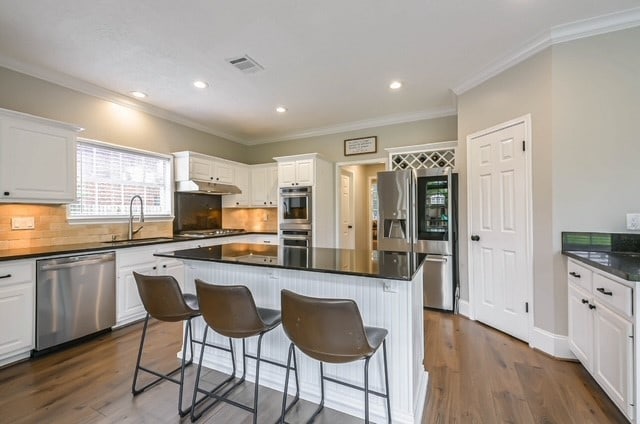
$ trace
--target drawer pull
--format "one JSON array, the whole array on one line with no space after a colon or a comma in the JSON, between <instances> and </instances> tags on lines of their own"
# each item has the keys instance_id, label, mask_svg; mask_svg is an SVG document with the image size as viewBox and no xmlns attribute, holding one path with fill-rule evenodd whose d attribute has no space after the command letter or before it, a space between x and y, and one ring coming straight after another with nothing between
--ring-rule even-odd
<instances>
[{"instance_id":1,"label":"drawer pull","mask_svg":"<svg viewBox=\"0 0 640 424\"><path fill-rule=\"evenodd\" d=\"M581 302L584 304L586 304L590 302L586 299L581 299Z\"/></svg>"},{"instance_id":2,"label":"drawer pull","mask_svg":"<svg viewBox=\"0 0 640 424\"><path fill-rule=\"evenodd\" d=\"M596 290L601 293L608 296L612 296L612 292L610 291L606 291L605 288L597 288Z\"/></svg>"},{"instance_id":3,"label":"drawer pull","mask_svg":"<svg viewBox=\"0 0 640 424\"><path fill-rule=\"evenodd\" d=\"M590 304L589 305L589 309L596 309L596 305Z\"/></svg>"},{"instance_id":4,"label":"drawer pull","mask_svg":"<svg viewBox=\"0 0 640 424\"><path fill-rule=\"evenodd\" d=\"M569 274L574 277L577 278L581 278L581 275L575 272L570 272Z\"/></svg>"},{"instance_id":5,"label":"drawer pull","mask_svg":"<svg viewBox=\"0 0 640 424\"><path fill-rule=\"evenodd\" d=\"M0 279L11 278L12 276L12 274L8 274L0 276Z\"/></svg>"}]
</instances>

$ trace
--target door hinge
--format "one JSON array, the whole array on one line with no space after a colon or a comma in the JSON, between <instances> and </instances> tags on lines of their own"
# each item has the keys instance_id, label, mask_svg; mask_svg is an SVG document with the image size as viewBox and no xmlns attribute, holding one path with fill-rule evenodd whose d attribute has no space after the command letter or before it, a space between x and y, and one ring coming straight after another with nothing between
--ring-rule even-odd
<instances>
[{"instance_id":1,"label":"door hinge","mask_svg":"<svg viewBox=\"0 0 640 424\"><path fill-rule=\"evenodd\" d=\"M528 313L529 313L529 307L528 302L525 302L525 312Z\"/></svg>"},{"instance_id":2,"label":"door hinge","mask_svg":"<svg viewBox=\"0 0 640 424\"><path fill-rule=\"evenodd\" d=\"M522 151L526 151L526 143L524 139L522 142Z\"/></svg>"}]
</instances>

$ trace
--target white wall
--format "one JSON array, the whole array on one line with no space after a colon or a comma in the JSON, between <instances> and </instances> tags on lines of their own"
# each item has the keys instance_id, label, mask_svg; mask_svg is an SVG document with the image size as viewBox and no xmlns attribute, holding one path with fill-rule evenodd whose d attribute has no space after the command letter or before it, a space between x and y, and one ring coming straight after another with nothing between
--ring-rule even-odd
<instances>
[{"instance_id":1,"label":"white wall","mask_svg":"<svg viewBox=\"0 0 640 424\"><path fill-rule=\"evenodd\" d=\"M460 205L461 209L460 224L460 262L461 298L468 299L469 287L467 275L468 271L468 260L466 248L469 237L467 226L466 137L473 133L526 114L532 113L532 135L533 193L533 221L534 293L535 325L550 331L554 329L558 318L554 316L556 297L567 289L555 284L553 278L551 256L552 241L555 236L552 232L551 185L552 140L551 132L551 51L548 49L458 97L458 129L460 144L457 166L460 170Z\"/></svg>"},{"instance_id":2,"label":"white wall","mask_svg":"<svg viewBox=\"0 0 640 424\"><path fill-rule=\"evenodd\" d=\"M592 231L625 232L625 212L640 211L640 167L636 164L640 153L640 140L636 130L640 109L640 27L555 45L460 96L458 100L458 131L462 154L466 151L466 135L528 113L532 114L533 194L533 241L535 326L556 334L567 335L567 307L566 260L561 254L561 231ZM459 155L459 164L463 173L461 207L463 211L461 237L465 241L469 236L466 226L466 159ZM463 250L461 260L462 298L468 299L467 258Z\"/></svg>"},{"instance_id":3,"label":"white wall","mask_svg":"<svg viewBox=\"0 0 640 424\"><path fill-rule=\"evenodd\" d=\"M565 231L586 231L627 232L625 216L626 212L640 212L640 138L638 128L640 117L640 27L553 46L553 95L553 168L553 241L554 277L557 286L565 287L566 273L566 262L560 253L561 245L560 232ZM566 317L566 290L559 295L556 315ZM566 320L557 319L555 332L566 334L567 328Z\"/></svg>"},{"instance_id":4,"label":"white wall","mask_svg":"<svg viewBox=\"0 0 640 424\"><path fill-rule=\"evenodd\" d=\"M246 146L135 110L128 108L51 83L4 68L0 67L0 107L60 121L76 124L86 129L79 136L131 147L163 153L185 150L192 150L242 162L246 155Z\"/></svg>"}]
</instances>

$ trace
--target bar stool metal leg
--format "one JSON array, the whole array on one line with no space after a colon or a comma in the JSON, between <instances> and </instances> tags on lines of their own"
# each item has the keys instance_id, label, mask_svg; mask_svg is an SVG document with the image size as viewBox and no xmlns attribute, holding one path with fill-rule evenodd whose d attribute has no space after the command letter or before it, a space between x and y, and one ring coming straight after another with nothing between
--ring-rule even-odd
<instances>
[{"instance_id":1,"label":"bar stool metal leg","mask_svg":"<svg viewBox=\"0 0 640 424\"><path fill-rule=\"evenodd\" d=\"M282 402L281 415L278 421L281 424L285 424L285 416L299 400L299 382L297 370L297 363L295 353L295 347L293 343L290 343L288 353L286 370L285 375L285 383ZM291 404L287 408L286 403L289 383L290 371L292 368L294 371L294 378L296 386L296 394ZM291 367L291 362L293 359L293 367Z\"/></svg>"},{"instance_id":2,"label":"bar stool metal leg","mask_svg":"<svg viewBox=\"0 0 640 424\"><path fill-rule=\"evenodd\" d=\"M392 424L391 417L390 394L388 372L387 361L386 338L383 342L383 355L384 365L385 387L386 400L387 408L387 412L388 424Z\"/></svg>"},{"instance_id":3,"label":"bar stool metal leg","mask_svg":"<svg viewBox=\"0 0 640 424\"><path fill-rule=\"evenodd\" d=\"M140 365L146 337L150 315L147 313L144 324L136 365L132 387L132 394L135 396L143 392L163 380L168 380L179 385L178 413L182 417L188 414L192 408L182 409L182 402L184 386L184 369L191 363L186 361L186 350L187 344L191 344L192 336L191 332L190 319L188 320L188 324L185 329L183 343L182 357L180 366L166 374L163 374ZM158 377L141 388L137 389L137 380L139 373L139 369ZM171 376L180 370L180 379L178 380Z\"/></svg>"},{"instance_id":4,"label":"bar stool metal leg","mask_svg":"<svg viewBox=\"0 0 640 424\"><path fill-rule=\"evenodd\" d=\"M364 371L364 383L365 405L365 424L369 424L369 383L368 378L369 372L369 365L370 357L365 358Z\"/></svg>"}]
</instances>

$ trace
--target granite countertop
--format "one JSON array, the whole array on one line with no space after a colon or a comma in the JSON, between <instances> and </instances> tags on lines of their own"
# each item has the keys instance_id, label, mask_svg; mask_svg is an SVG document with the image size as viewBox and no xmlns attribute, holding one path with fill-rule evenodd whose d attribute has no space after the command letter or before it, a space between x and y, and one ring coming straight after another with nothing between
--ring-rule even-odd
<instances>
[{"instance_id":1,"label":"granite countertop","mask_svg":"<svg viewBox=\"0 0 640 424\"><path fill-rule=\"evenodd\" d=\"M144 239L136 239L130 242L122 240L114 242L96 242L62 245L13 249L6 249L0 250L0 261L5 261L40 257L63 254L73 254L86 253L103 250L111 250L125 248L145 246L168 243L191 241L196 241L211 238L216 238L231 237L255 234L264 234L275 235L278 233L266 232L247 232L238 234L209 236L198 238L182 237L178 236L170 237L159 237Z\"/></svg>"},{"instance_id":2,"label":"granite countertop","mask_svg":"<svg viewBox=\"0 0 640 424\"><path fill-rule=\"evenodd\" d=\"M191 260L266 267L360 276L388 279L411 281L420 267L426 255L407 252L395 252L345 249L288 247L239 243L231 243L223 245L182 250L171 252L154 254L158 256Z\"/></svg>"},{"instance_id":3,"label":"granite countertop","mask_svg":"<svg viewBox=\"0 0 640 424\"><path fill-rule=\"evenodd\" d=\"M621 278L630 281L640 281L640 234L612 233L590 233L562 232L562 254Z\"/></svg>"}]
</instances>

